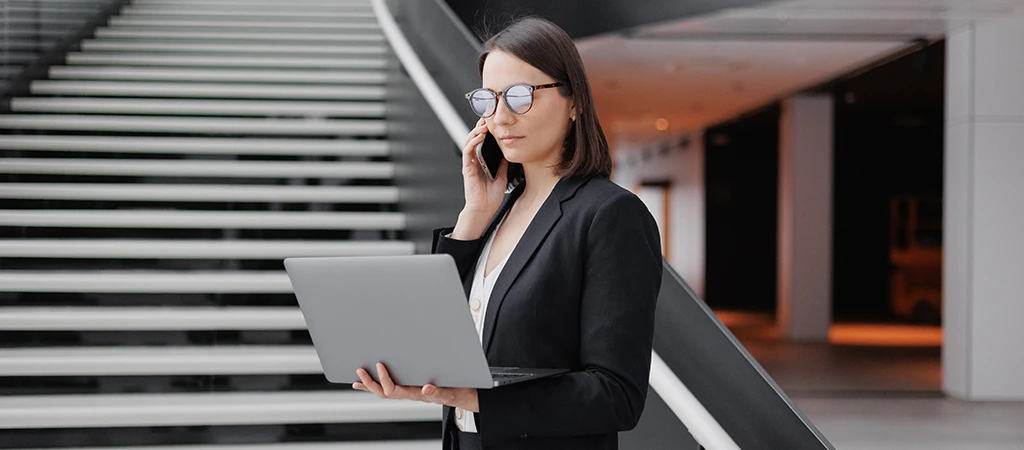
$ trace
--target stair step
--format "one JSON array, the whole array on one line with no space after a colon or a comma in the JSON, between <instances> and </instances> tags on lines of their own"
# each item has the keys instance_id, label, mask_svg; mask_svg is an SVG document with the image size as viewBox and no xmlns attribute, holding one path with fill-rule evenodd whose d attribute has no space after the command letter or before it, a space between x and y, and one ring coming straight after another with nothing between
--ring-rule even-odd
<instances>
[{"instance_id":1,"label":"stair step","mask_svg":"<svg viewBox=\"0 0 1024 450\"><path fill-rule=\"evenodd\" d=\"M335 44L307 45L239 44L209 43L171 42L145 42L85 39L81 43L81 50L89 52L95 51L112 52L165 52L188 53L219 53L242 54L250 53L263 55L268 54L285 54L294 55L299 54L322 55L368 55L375 56L387 54L387 47L382 45L339 45Z\"/></svg>"},{"instance_id":2,"label":"stair step","mask_svg":"<svg viewBox=\"0 0 1024 450\"><path fill-rule=\"evenodd\" d=\"M0 210L0 225L7 226L33 227L174 228L199 229L203 228L258 229L284 229L297 230L301 229L382 230L400 230L405 228L405 214L389 212L287 212L265 211L199 211L177 210Z\"/></svg>"},{"instance_id":3,"label":"stair step","mask_svg":"<svg viewBox=\"0 0 1024 450\"><path fill-rule=\"evenodd\" d=\"M0 349L0 377L23 376L132 376L304 374L323 374L322 369L314 347L308 346L208 346L176 347L157 346L135 347L120 346L116 347L60 347Z\"/></svg>"},{"instance_id":4,"label":"stair step","mask_svg":"<svg viewBox=\"0 0 1024 450\"><path fill-rule=\"evenodd\" d=\"M33 40L37 39L37 37L45 40L54 41L68 33L68 30L52 29L43 29L37 30L30 28L16 27L18 28L8 27L6 30L8 38L12 40L20 39Z\"/></svg>"},{"instance_id":5,"label":"stair step","mask_svg":"<svg viewBox=\"0 0 1024 450\"><path fill-rule=\"evenodd\" d=\"M251 161L191 160L167 160L147 159L139 160L117 159L55 159L5 158L0 160L0 173L45 174L109 176L159 176L204 177L273 178L333 178L356 179L389 179L394 177L394 164L384 162L335 162Z\"/></svg>"},{"instance_id":6,"label":"stair step","mask_svg":"<svg viewBox=\"0 0 1024 450\"><path fill-rule=\"evenodd\" d=\"M368 393L344 391L312 391L308 392L244 392L208 393L1 396L0 401L0 429L111 427L241 425L312 423L351 423L437 421L441 416L440 406L416 402L403 402L380 399Z\"/></svg>"},{"instance_id":7,"label":"stair step","mask_svg":"<svg viewBox=\"0 0 1024 450\"><path fill-rule=\"evenodd\" d=\"M414 243L406 241L307 241L283 240L211 240L73 239L0 239L0 256L10 258L91 258L174 259L283 259L287 257L332 256L364 256L409 255L415 253Z\"/></svg>"},{"instance_id":8,"label":"stair step","mask_svg":"<svg viewBox=\"0 0 1024 450\"><path fill-rule=\"evenodd\" d=\"M209 32L183 31L167 31L102 27L95 30L95 37L105 39L130 39L134 40L151 39L207 40L214 41L266 41L285 42L292 41L315 42L385 42L384 34L373 32L351 33L290 33L213 31Z\"/></svg>"},{"instance_id":9,"label":"stair step","mask_svg":"<svg viewBox=\"0 0 1024 450\"><path fill-rule=\"evenodd\" d=\"M23 308L5 307L0 309L0 330L7 331L189 331L212 330L306 330L306 324L300 310L294 307L33 307Z\"/></svg>"},{"instance_id":10,"label":"stair step","mask_svg":"<svg viewBox=\"0 0 1024 450\"><path fill-rule=\"evenodd\" d=\"M386 122L382 120L354 119L290 119L150 117L111 115L100 116L80 115L0 115L0 129L39 130L96 131L147 133L219 134L302 135L330 135L383 136L387 130Z\"/></svg>"},{"instance_id":11,"label":"stair step","mask_svg":"<svg viewBox=\"0 0 1024 450\"><path fill-rule=\"evenodd\" d=\"M219 272L181 271L127 271L123 272L103 271L6 271L0 273L0 292L75 293L120 293L139 294L172 293L178 294L193 293L211 294L218 293L289 294L293 292L289 280L284 271L223 271Z\"/></svg>"},{"instance_id":12,"label":"stair step","mask_svg":"<svg viewBox=\"0 0 1024 450\"><path fill-rule=\"evenodd\" d=\"M183 55L155 54L92 53L70 52L67 57L67 64L166 66L231 67L291 68L326 69L384 69L386 65L386 58L324 58L239 56Z\"/></svg>"},{"instance_id":13,"label":"stair step","mask_svg":"<svg viewBox=\"0 0 1024 450\"><path fill-rule=\"evenodd\" d=\"M402 440L398 441L369 441L304 443L251 444L233 445L171 445L120 447L80 447L19 449L23 450L438 450L442 445L441 441L433 440Z\"/></svg>"},{"instance_id":14,"label":"stair step","mask_svg":"<svg viewBox=\"0 0 1024 450\"><path fill-rule=\"evenodd\" d=\"M290 7L286 6L268 10L264 8L232 7L222 7L192 8L188 6L171 7L163 6L126 6L121 9L121 17L156 17L173 16L177 17L218 18L226 17L241 18L310 19L317 20L340 19L376 19L370 7L329 8L302 7L302 8Z\"/></svg>"},{"instance_id":15,"label":"stair step","mask_svg":"<svg viewBox=\"0 0 1024 450\"><path fill-rule=\"evenodd\" d=\"M42 2L38 2L32 6L19 6L18 2L7 0L4 4L4 10L5 14L16 15L37 15L45 17L56 15L81 15L94 13L104 7L100 5L79 3L57 4Z\"/></svg>"},{"instance_id":16,"label":"stair step","mask_svg":"<svg viewBox=\"0 0 1024 450\"><path fill-rule=\"evenodd\" d=\"M177 97L295 99L324 100L382 100L385 96L385 88L378 86L312 86L247 83L243 84L213 83L178 83L134 82L41 80L31 82L30 89L34 95L62 95L85 96L93 95L125 97Z\"/></svg>"},{"instance_id":17,"label":"stair step","mask_svg":"<svg viewBox=\"0 0 1024 450\"><path fill-rule=\"evenodd\" d=\"M356 179L391 179L394 175L394 164L384 162L340 162L244 161L198 160L171 160L83 159L54 159L6 158L0 160L0 173L18 173L111 176L161 176L206 177L273 178L333 178Z\"/></svg>"},{"instance_id":18,"label":"stair step","mask_svg":"<svg viewBox=\"0 0 1024 450\"><path fill-rule=\"evenodd\" d=\"M0 142L0 149L30 151L106 152L129 153L164 153L187 154L275 155L342 156L386 156L390 154L388 142L383 140L349 140L248 138L143 137L113 136L27 135L23 136L7 135Z\"/></svg>"},{"instance_id":19,"label":"stair step","mask_svg":"<svg viewBox=\"0 0 1024 450\"><path fill-rule=\"evenodd\" d=\"M385 112L384 102L342 102L219 100L155 99L81 98L12 98L11 103L11 110L15 112L31 112L75 114L137 114L160 115L222 115L245 116L296 116L382 118Z\"/></svg>"},{"instance_id":20,"label":"stair step","mask_svg":"<svg viewBox=\"0 0 1024 450\"><path fill-rule=\"evenodd\" d=\"M393 186L306 186L274 185L156 184L116 184L67 183L0 183L0 198L15 199L109 201L190 202L252 202L259 203L286 202L309 203L381 203L388 204L397 203L399 196L398 188Z\"/></svg>"},{"instance_id":21,"label":"stair step","mask_svg":"<svg viewBox=\"0 0 1024 450\"><path fill-rule=\"evenodd\" d=\"M322 83L345 84L382 84L386 82L385 72L363 71L330 71L318 70L300 71L294 70L214 69L163 68L121 66L109 67L57 66L50 69L50 79L73 79L159 81L242 82L283 83Z\"/></svg>"},{"instance_id":22,"label":"stair step","mask_svg":"<svg viewBox=\"0 0 1024 450\"><path fill-rule=\"evenodd\" d=\"M264 1L238 2L215 0L204 0L202 1L185 1L181 2L167 1L142 2L134 1L130 4L123 7L126 8L157 10L178 10L185 9L191 11L198 11L211 9L216 10L255 10L290 11L300 10L304 11L313 10L351 11L372 12L372 5L370 1L343 1L333 2L321 0L314 1L310 0L296 0L285 3ZM288 10L284 6L293 7Z\"/></svg>"},{"instance_id":23,"label":"stair step","mask_svg":"<svg viewBox=\"0 0 1024 450\"><path fill-rule=\"evenodd\" d=\"M290 21L286 22L270 20L256 21L239 21L228 18L215 20L178 19L166 18L152 18L152 16L116 16L109 19L110 26L164 27L205 27L223 30L238 29L264 29L293 30L297 29L331 31L380 30L378 23L369 21L361 22L312 22Z\"/></svg>"},{"instance_id":24,"label":"stair step","mask_svg":"<svg viewBox=\"0 0 1024 450\"><path fill-rule=\"evenodd\" d=\"M206 7L216 5L228 6L259 7L268 7L277 8L281 4L280 0L134 0L131 4L140 6L144 5L161 6L189 6ZM320 6L339 7L344 7L353 6L358 7L371 5L370 0L290 0L287 4L299 7L316 7Z\"/></svg>"}]
</instances>

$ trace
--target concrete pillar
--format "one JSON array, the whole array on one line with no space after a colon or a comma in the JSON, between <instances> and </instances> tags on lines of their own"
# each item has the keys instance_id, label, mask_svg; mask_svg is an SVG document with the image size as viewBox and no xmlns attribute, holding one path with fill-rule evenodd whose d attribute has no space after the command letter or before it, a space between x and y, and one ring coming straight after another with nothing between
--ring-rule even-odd
<instances>
[{"instance_id":1,"label":"concrete pillar","mask_svg":"<svg viewBox=\"0 0 1024 450\"><path fill-rule=\"evenodd\" d=\"M832 238L833 148L833 100L829 95L803 95L783 101L780 125L779 194L778 213L778 290L777 321L784 338L797 341L827 341L831 322Z\"/></svg>"},{"instance_id":2,"label":"concrete pillar","mask_svg":"<svg viewBox=\"0 0 1024 450\"><path fill-rule=\"evenodd\" d=\"M1024 19L999 19L972 23L950 30L947 38L946 113L944 212L943 322L944 326L943 381L945 391L952 396L969 400L1024 400L1024 296L1021 282L1024 278L1024 168L1024 52Z\"/></svg>"}]
</instances>

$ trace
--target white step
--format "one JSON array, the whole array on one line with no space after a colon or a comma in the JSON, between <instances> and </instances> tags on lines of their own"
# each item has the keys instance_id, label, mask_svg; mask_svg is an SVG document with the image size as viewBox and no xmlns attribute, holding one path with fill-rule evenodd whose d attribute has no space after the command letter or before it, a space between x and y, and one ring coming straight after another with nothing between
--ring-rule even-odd
<instances>
[{"instance_id":1,"label":"white step","mask_svg":"<svg viewBox=\"0 0 1024 450\"><path fill-rule=\"evenodd\" d=\"M240 10L303 11L315 10L372 12L372 5L370 1L346 1L332 2L320 0L316 1L302 0L295 0L284 2L252 1L243 3L218 0L188 1L141 2L135 1L123 7L139 10L186 10L190 11L215 10L226 10L235 11Z\"/></svg>"},{"instance_id":2,"label":"white step","mask_svg":"<svg viewBox=\"0 0 1024 450\"><path fill-rule=\"evenodd\" d=\"M270 10L259 8L190 8L186 6L178 7L132 6L124 6L121 11L121 17L148 16L156 17L171 16L206 18L217 17L295 19L325 20L330 19L376 19L372 10L364 7L347 9L300 8L290 7L285 6Z\"/></svg>"},{"instance_id":3,"label":"white step","mask_svg":"<svg viewBox=\"0 0 1024 450\"><path fill-rule=\"evenodd\" d=\"M233 56L146 54L102 53L92 53L70 52L67 57L67 64L87 65L118 65L218 67L291 68L326 69L384 69L387 63L385 58L330 58Z\"/></svg>"},{"instance_id":4,"label":"white step","mask_svg":"<svg viewBox=\"0 0 1024 450\"><path fill-rule=\"evenodd\" d=\"M201 229L205 228L254 229L288 229L293 230L316 229L332 229L351 230L358 229L381 230L400 230L405 228L405 214L389 212L288 212L254 211L120 210L0 210L0 226L36 227L141 228L182 228Z\"/></svg>"},{"instance_id":5,"label":"white step","mask_svg":"<svg viewBox=\"0 0 1024 450\"><path fill-rule=\"evenodd\" d=\"M133 258L156 259L283 259L289 257L330 256L363 256L412 255L415 250L413 243L406 241L348 241L242 240L192 240L98 239L0 239L0 257L45 258Z\"/></svg>"},{"instance_id":6,"label":"white step","mask_svg":"<svg viewBox=\"0 0 1024 450\"><path fill-rule=\"evenodd\" d=\"M291 119L156 117L108 115L99 116L82 115L0 115L0 129L132 132L143 133L221 134L302 135L334 135L383 136L387 131L386 121L380 120L354 119Z\"/></svg>"},{"instance_id":7,"label":"white step","mask_svg":"<svg viewBox=\"0 0 1024 450\"><path fill-rule=\"evenodd\" d=\"M193 81L291 83L382 84L386 82L386 74L382 71L295 70L239 69L158 68L125 66L104 67L57 66L50 68L50 79L136 80L141 81Z\"/></svg>"},{"instance_id":8,"label":"white step","mask_svg":"<svg viewBox=\"0 0 1024 450\"><path fill-rule=\"evenodd\" d=\"M0 331L152 331L217 330L305 330L306 325L300 309L294 307L5 307L0 309Z\"/></svg>"},{"instance_id":9,"label":"white step","mask_svg":"<svg viewBox=\"0 0 1024 450\"><path fill-rule=\"evenodd\" d=\"M148 16L119 16L110 18L109 26L179 27L204 27L217 28L222 30L237 29L280 29L292 30L297 29L331 31L380 30L379 26L375 21L357 22L306 22L294 21L284 22L271 20L259 21L246 21L232 20L231 18L215 20L156 18Z\"/></svg>"},{"instance_id":10,"label":"white step","mask_svg":"<svg viewBox=\"0 0 1024 450\"><path fill-rule=\"evenodd\" d=\"M0 160L0 173L83 175L106 176L158 176L268 178L336 178L359 179L389 179L394 177L394 164L384 162L304 162L282 161L234 161L212 160L171 160L83 159L51 159L5 158Z\"/></svg>"},{"instance_id":11,"label":"white step","mask_svg":"<svg viewBox=\"0 0 1024 450\"><path fill-rule=\"evenodd\" d=\"M283 271L200 272L148 271L89 271L85 272L55 271L8 271L0 272L0 292L75 293L122 293L139 294L172 293L180 294L189 293L235 293L290 294L292 290L289 279Z\"/></svg>"},{"instance_id":12,"label":"white step","mask_svg":"<svg viewBox=\"0 0 1024 450\"><path fill-rule=\"evenodd\" d=\"M15 112L30 112L86 114L209 115L258 116L364 117L379 118L384 116L385 110L383 102L340 102L286 101L217 100L159 99L77 98L13 98L11 102L11 110Z\"/></svg>"},{"instance_id":13,"label":"white step","mask_svg":"<svg viewBox=\"0 0 1024 450\"><path fill-rule=\"evenodd\" d=\"M304 11L314 10L341 11L372 11L372 5L369 1L349 2L307 1L269 2L265 1L237 2L215 0L197 2L185 1L145 2L133 1L129 7L139 10L171 10L175 11L184 9L189 11L216 10L264 10L276 11L285 10L284 7L292 7L291 11L299 10Z\"/></svg>"},{"instance_id":14,"label":"white step","mask_svg":"<svg viewBox=\"0 0 1024 450\"><path fill-rule=\"evenodd\" d=\"M8 135L0 140L0 149L30 151L108 152L127 153L166 153L199 155L218 154L241 155L278 155L355 156L388 156L390 152L388 142L383 140L355 140L244 138L145 137L110 136L33 135Z\"/></svg>"},{"instance_id":15,"label":"white step","mask_svg":"<svg viewBox=\"0 0 1024 450\"><path fill-rule=\"evenodd\" d=\"M134 40L153 39L208 40L214 41L218 40L231 41L235 40L252 41L268 41L285 42L292 41L315 42L385 42L384 34L373 32L351 33L289 33L213 31L209 32L197 31L170 31L112 28L106 27L95 30L96 38L111 39L130 39Z\"/></svg>"},{"instance_id":16,"label":"white step","mask_svg":"<svg viewBox=\"0 0 1024 450\"><path fill-rule=\"evenodd\" d=\"M266 444L218 445L163 445L155 447L151 446L129 447L80 447L19 449L23 450L436 450L442 447L441 441L430 440L372 441L288 443Z\"/></svg>"},{"instance_id":17,"label":"white step","mask_svg":"<svg viewBox=\"0 0 1024 450\"><path fill-rule=\"evenodd\" d=\"M277 7L281 4L281 0L133 0L132 5L175 6L190 6L205 7L213 5L234 6L240 6L247 7L251 6L266 7ZM370 0L289 0L287 4L299 7L317 7L321 6L338 7L346 7L350 6L363 7L371 5Z\"/></svg>"},{"instance_id":18,"label":"white step","mask_svg":"<svg viewBox=\"0 0 1024 450\"><path fill-rule=\"evenodd\" d=\"M258 392L74 395L33 395L0 397L0 429L162 426L254 425L265 424L401 422L412 421L440 421L442 407L418 402L384 400L367 393L352 391L311 391L307 392Z\"/></svg>"},{"instance_id":19,"label":"white step","mask_svg":"<svg viewBox=\"0 0 1024 450\"><path fill-rule=\"evenodd\" d=\"M132 183L108 184L74 183L63 184L51 183L0 183L0 198L13 199L111 201L185 202L240 202L269 203L280 202L317 203L396 203L399 198L399 189L393 186L320 186L254 185L190 184L148 184Z\"/></svg>"},{"instance_id":20,"label":"white step","mask_svg":"<svg viewBox=\"0 0 1024 450\"><path fill-rule=\"evenodd\" d=\"M366 44L360 45L339 45L335 44L299 45L197 43L181 42L144 42L109 40L98 40L86 39L81 42L82 51L133 52L220 53L243 54L249 53L262 55L269 54L303 54L332 56L345 55L368 55L375 56L387 54L387 46Z\"/></svg>"},{"instance_id":21,"label":"white step","mask_svg":"<svg viewBox=\"0 0 1024 450\"><path fill-rule=\"evenodd\" d=\"M382 100L385 96L385 88L380 86L313 86L247 83L243 84L211 83L177 83L86 81L53 81L44 80L31 82L30 89L34 95L63 95L86 96L90 95L128 97L181 97L285 99L329 100Z\"/></svg>"},{"instance_id":22,"label":"white step","mask_svg":"<svg viewBox=\"0 0 1024 450\"><path fill-rule=\"evenodd\" d=\"M17 376L153 376L198 375L323 374L317 354L312 346L215 346L170 347L160 346L136 347L119 346L115 347L61 347L0 349L0 377Z\"/></svg>"}]
</instances>

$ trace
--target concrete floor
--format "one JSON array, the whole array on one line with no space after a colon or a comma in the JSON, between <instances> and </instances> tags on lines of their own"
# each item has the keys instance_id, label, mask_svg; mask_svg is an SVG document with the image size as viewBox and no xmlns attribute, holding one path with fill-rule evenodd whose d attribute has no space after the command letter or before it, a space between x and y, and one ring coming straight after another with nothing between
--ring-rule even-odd
<instances>
[{"instance_id":1,"label":"concrete floor","mask_svg":"<svg viewBox=\"0 0 1024 450\"><path fill-rule=\"evenodd\" d=\"M1024 402L976 403L947 398L941 389L941 330L935 327L920 327L850 324L834 325L828 344L788 343L779 338L770 315L725 312L718 314L752 354L838 450L924 450L1024 450Z\"/></svg>"}]
</instances>

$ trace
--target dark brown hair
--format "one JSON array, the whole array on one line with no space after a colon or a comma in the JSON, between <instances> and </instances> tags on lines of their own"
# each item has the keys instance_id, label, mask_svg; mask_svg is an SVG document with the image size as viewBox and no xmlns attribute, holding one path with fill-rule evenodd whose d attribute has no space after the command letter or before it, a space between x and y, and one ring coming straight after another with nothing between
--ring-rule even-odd
<instances>
[{"instance_id":1,"label":"dark brown hair","mask_svg":"<svg viewBox=\"0 0 1024 450\"><path fill-rule=\"evenodd\" d=\"M584 66L574 43L565 31L550 21L535 17L527 17L518 20L493 36L484 43L478 59L478 69L482 75L485 61L489 53L496 50L508 53L538 69L564 85L557 89L563 97L571 98L576 110L576 120L572 122L565 138L561 160L556 170L560 176L584 177L594 175L609 177L612 167L608 144L598 120ZM522 177L522 167L518 164L509 164L509 180Z\"/></svg>"}]
</instances>

